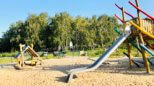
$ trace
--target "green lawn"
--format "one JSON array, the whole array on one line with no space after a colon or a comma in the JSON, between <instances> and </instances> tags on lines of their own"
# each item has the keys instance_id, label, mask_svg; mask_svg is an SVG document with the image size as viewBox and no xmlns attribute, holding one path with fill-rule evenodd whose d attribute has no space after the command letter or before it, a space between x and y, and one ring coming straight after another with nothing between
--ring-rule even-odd
<instances>
[{"instance_id":1,"label":"green lawn","mask_svg":"<svg viewBox=\"0 0 154 86\"><path fill-rule=\"evenodd\" d=\"M9 52L11 53L8 52L6 53L0 53L0 64L4 64L16 62L16 59L13 57L17 55L17 52ZM57 57L53 56L53 54L48 54L48 56L41 57L42 60L55 58ZM26 60L30 60L30 57L26 52L25 57L27 57Z\"/></svg>"},{"instance_id":2,"label":"green lawn","mask_svg":"<svg viewBox=\"0 0 154 86\"><path fill-rule=\"evenodd\" d=\"M0 53L0 57L12 57L16 56L18 52L17 51L15 52L8 52Z\"/></svg>"},{"instance_id":3,"label":"green lawn","mask_svg":"<svg viewBox=\"0 0 154 86\"><path fill-rule=\"evenodd\" d=\"M105 52L105 49L103 49L99 48L94 50L88 50L84 52L87 52L87 56L91 58L95 57L99 57L101 55ZM127 50L122 48L118 48L115 52L114 50L114 54L113 52L110 57L113 58L118 58L120 56L124 56L123 52L126 52L127 54ZM69 56L79 56L79 51L67 51L66 55ZM137 54L137 50L133 48L131 50L131 55L133 56L137 56L137 55L140 56L141 56L140 52L139 55Z\"/></svg>"},{"instance_id":4,"label":"green lawn","mask_svg":"<svg viewBox=\"0 0 154 86\"><path fill-rule=\"evenodd\" d=\"M3 64L15 62L16 60L17 59L13 58L17 53L18 52L14 52L10 53L0 53L0 64ZM89 58L98 57L103 53L104 53L105 49L104 49L99 48L94 50L90 50L84 51L88 54L87 55ZM110 57L111 58L118 58L124 56L123 52L126 52L127 54L127 50L123 48L119 48L113 53L112 54ZM75 50L77 51L66 51L65 57L66 56L79 56L79 51ZM58 58L58 56L55 56L51 53L50 52L47 56L41 57L42 60L56 58ZM137 50L133 48L132 47L131 54L132 56L136 56L137 54ZM28 56L24 55L29 58L31 56ZM41 55L39 52L40 56L41 56ZM141 54L138 55L141 56ZM147 55L149 56L148 53Z\"/></svg>"},{"instance_id":5,"label":"green lawn","mask_svg":"<svg viewBox=\"0 0 154 86\"><path fill-rule=\"evenodd\" d=\"M0 64L3 64L12 63L16 61L17 60L12 57L0 57Z\"/></svg>"}]
</instances>

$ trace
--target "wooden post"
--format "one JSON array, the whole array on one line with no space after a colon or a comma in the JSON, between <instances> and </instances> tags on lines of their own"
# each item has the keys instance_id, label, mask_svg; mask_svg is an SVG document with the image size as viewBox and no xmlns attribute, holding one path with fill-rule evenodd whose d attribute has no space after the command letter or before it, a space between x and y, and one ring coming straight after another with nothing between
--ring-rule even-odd
<instances>
[{"instance_id":1,"label":"wooden post","mask_svg":"<svg viewBox=\"0 0 154 86\"><path fill-rule=\"evenodd\" d=\"M141 49L142 54L144 62L144 63L147 73L150 73L150 67L148 61L146 57L147 57L144 49ZM138 24L141 28L141 21L140 12L141 11L137 10L138 22ZM140 43L144 44L144 41L141 33L139 33L139 39ZM139 8L138 1L139 0L135 0L137 8L138 6Z\"/></svg>"},{"instance_id":2,"label":"wooden post","mask_svg":"<svg viewBox=\"0 0 154 86\"><path fill-rule=\"evenodd\" d=\"M127 50L128 54L129 60L129 67L132 68L132 63L133 65L132 60L132 58L130 52L131 54L131 47L129 43L128 38L126 41L126 45L128 49L127 48L128 52ZM124 23L123 25L125 29L126 26L125 17L124 12L124 8L122 8L122 15Z\"/></svg>"},{"instance_id":3,"label":"wooden post","mask_svg":"<svg viewBox=\"0 0 154 86\"><path fill-rule=\"evenodd\" d=\"M23 45L21 44L19 44L21 56L19 59L20 59L19 64L20 67L23 67L24 65L24 60L23 49Z\"/></svg>"},{"instance_id":4,"label":"wooden post","mask_svg":"<svg viewBox=\"0 0 154 86\"><path fill-rule=\"evenodd\" d=\"M32 44L30 46L33 50L34 45Z\"/></svg>"},{"instance_id":5,"label":"wooden post","mask_svg":"<svg viewBox=\"0 0 154 86\"><path fill-rule=\"evenodd\" d=\"M124 8L122 6L122 18L124 22L123 25L124 28L126 27L125 16L124 12ZM124 29L123 29L123 30L124 30Z\"/></svg>"},{"instance_id":6,"label":"wooden post","mask_svg":"<svg viewBox=\"0 0 154 86\"><path fill-rule=\"evenodd\" d=\"M30 46L33 50L34 45L32 44L30 44ZM31 60L35 59L34 58L34 56L31 56Z\"/></svg>"},{"instance_id":7,"label":"wooden post","mask_svg":"<svg viewBox=\"0 0 154 86\"><path fill-rule=\"evenodd\" d=\"M21 57L17 58L17 60L18 64L17 64L20 68L21 66ZM21 49L22 51L21 47L22 47L20 43L19 46L19 50L21 54Z\"/></svg>"}]
</instances>

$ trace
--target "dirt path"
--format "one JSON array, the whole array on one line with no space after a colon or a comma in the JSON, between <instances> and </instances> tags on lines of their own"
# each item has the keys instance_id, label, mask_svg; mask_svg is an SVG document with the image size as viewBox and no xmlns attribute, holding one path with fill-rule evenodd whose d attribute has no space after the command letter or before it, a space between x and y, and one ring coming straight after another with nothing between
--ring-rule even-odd
<instances>
[{"instance_id":1,"label":"dirt path","mask_svg":"<svg viewBox=\"0 0 154 86\"><path fill-rule=\"evenodd\" d=\"M134 65L134 67L131 71L128 67L128 62L124 59L116 59L118 60L111 59L106 62L106 64L103 64L100 68L95 71L86 73L78 74L77 76L78 78L74 80L70 83L65 83L66 77L65 77L68 70L75 68L86 66L89 64L91 64L93 61L85 57L66 57L68 58L54 59L43 61L43 65L30 70L16 70L12 68L4 68L0 69L0 86L154 86L154 72L153 72L149 75L146 74L145 69L141 68L136 68Z\"/></svg>"}]
</instances>

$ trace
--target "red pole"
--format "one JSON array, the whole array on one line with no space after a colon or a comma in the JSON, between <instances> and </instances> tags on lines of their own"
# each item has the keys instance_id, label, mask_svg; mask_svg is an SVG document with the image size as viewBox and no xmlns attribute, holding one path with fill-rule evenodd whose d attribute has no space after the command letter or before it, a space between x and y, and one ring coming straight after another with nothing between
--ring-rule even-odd
<instances>
[{"instance_id":1,"label":"red pole","mask_svg":"<svg viewBox=\"0 0 154 86\"><path fill-rule=\"evenodd\" d=\"M154 17L151 16L142 10L131 2L129 1L130 6L131 5L138 10L151 19L154 20Z\"/></svg>"},{"instance_id":2,"label":"red pole","mask_svg":"<svg viewBox=\"0 0 154 86\"><path fill-rule=\"evenodd\" d=\"M115 14L114 16L123 23L125 22L120 18L120 17Z\"/></svg>"},{"instance_id":3,"label":"red pole","mask_svg":"<svg viewBox=\"0 0 154 86\"><path fill-rule=\"evenodd\" d=\"M129 13L125 11L124 12L124 13L131 17L133 20L135 17ZM121 10L123 9L119 6L120 5L115 4L117 8L119 8Z\"/></svg>"}]
</instances>

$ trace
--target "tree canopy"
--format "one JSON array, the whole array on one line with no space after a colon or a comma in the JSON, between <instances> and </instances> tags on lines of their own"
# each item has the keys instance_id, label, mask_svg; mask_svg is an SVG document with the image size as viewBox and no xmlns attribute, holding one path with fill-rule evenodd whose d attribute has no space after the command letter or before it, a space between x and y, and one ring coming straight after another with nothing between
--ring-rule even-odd
<instances>
[{"instance_id":1,"label":"tree canopy","mask_svg":"<svg viewBox=\"0 0 154 86\"><path fill-rule=\"evenodd\" d=\"M119 25L117 21L114 17L110 16L104 14L100 16L92 16L91 18L87 17L83 17L79 16L75 17L70 16L68 13L64 12L60 13L58 13L51 17L46 13L41 13L38 15L34 14L30 14L25 21L18 21L15 23L10 25L9 30L5 32L0 40L0 52L13 51L17 50L20 43L28 45L30 44L34 44L34 48L37 50L49 50L47 51L61 50L68 49L69 47L69 43L72 42L75 47L75 49L91 49L97 47L108 47L116 38L116 34L115 34L113 29L114 27L118 27Z\"/></svg>"}]
</instances>

